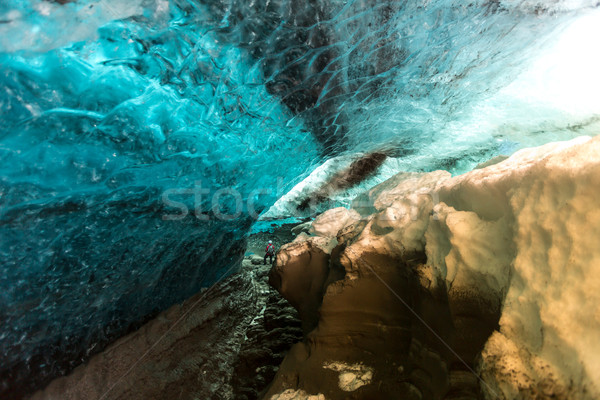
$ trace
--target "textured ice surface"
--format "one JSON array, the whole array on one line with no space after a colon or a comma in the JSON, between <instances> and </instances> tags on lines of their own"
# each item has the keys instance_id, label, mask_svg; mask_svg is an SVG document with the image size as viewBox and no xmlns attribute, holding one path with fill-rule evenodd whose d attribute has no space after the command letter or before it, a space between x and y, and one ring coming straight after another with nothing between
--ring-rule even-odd
<instances>
[{"instance_id":1,"label":"textured ice surface","mask_svg":"<svg viewBox=\"0 0 600 400\"><path fill-rule=\"evenodd\" d=\"M251 222L250 211L262 212L330 156L382 150L399 161L398 168L417 172L443 168L460 173L497 154L510 153L520 147L584 133L598 126L598 110L593 97L575 111L558 100L540 104L538 87L548 87L547 99L560 99L564 89L554 73L569 74L573 65L586 65L575 74L587 89L597 88L594 27L597 16L597 1L338 1L306 1L82 0L74 1L10 0L0 2L0 318L0 390L4 393L25 390L66 371L145 318L220 278L244 251L241 241ZM240 193L242 214L232 221L215 218L212 198L220 192L224 205L216 211L235 216ZM589 44L584 50L561 58L559 54L573 42ZM184 219L163 219L164 215L181 215L182 202L191 210ZM591 21L576 30L572 27L583 15ZM201 188L210 191L196 200ZM540 72L550 62L557 66Z\"/></svg>"},{"instance_id":2,"label":"textured ice surface","mask_svg":"<svg viewBox=\"0 0 600 400\"><path fill-rule=\"evenodd\" d=\"M173 6L170 25L154 26L132 20L108 22L97 31L99 39L45 52L2 53L0 59L1 144L0 219L0 289L1 309L0 348L3 387L22 384L30 373L38 377L59 374L151 314L185 298L222 277L244 252L242 241L251 221L246 212L232 222L213 217L212 197L222 188L222 214L235 214L235 192L245 199L256 189L273 189L273 193L258 193L252 206L259 212L273 201L279 176L283 188L318 156L316 141L264 87L260 70L248 62L241 49L221 42L201 24ZM184 219L164 220L164 216L181 216L180 203L188 205L190 212ZM209 191L197 202L190 191L200 186ZM74 360L66 365L56 359ZM53 4L39 3L44 7L59 7ZM162 199L167 194L170 205Z\"/></svg>"}]
</instances>

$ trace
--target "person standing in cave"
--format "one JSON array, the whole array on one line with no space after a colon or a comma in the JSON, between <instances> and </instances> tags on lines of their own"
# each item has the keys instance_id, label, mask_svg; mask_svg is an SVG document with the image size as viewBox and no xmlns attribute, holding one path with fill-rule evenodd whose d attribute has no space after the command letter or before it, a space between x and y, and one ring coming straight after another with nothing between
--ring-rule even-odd
<instances>
[{"instance_id":1,"label":"person standing in cave","mask_svg":"<svg viewBox=\"0 0 600 400\"><path fill-rule=\"evenodd\" d=\"M270 239L267 245L265 254L264 259L264 265L268 264L267 263L267 257L271 258L270 259L270 261L271 265L273 261L273 257L275 253L275 248L271 240Z\"/></svg>"}]
</instances>

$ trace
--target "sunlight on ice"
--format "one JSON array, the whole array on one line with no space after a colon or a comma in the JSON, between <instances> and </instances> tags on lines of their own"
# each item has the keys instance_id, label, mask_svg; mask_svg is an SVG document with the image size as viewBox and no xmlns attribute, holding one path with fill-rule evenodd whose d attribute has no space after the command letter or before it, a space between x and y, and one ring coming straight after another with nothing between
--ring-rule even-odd
<instances>
[{"instance_id":1,"label":"sunlight on ice","mask_svg":"<svg viewBox=\"0 0 600 400\"><path fill-rule=\"evenodd\" d=\"M531 103L541 103L553 108L577 115L600 113L600 74L600 54L597 47L597 41L600 36L600 12L596 11L582 17L575 21L563 31L562 35L558 42L533 64L530 69L503 91L505 94L513 96L517 99Z\"/></svg>"}]
</instances>

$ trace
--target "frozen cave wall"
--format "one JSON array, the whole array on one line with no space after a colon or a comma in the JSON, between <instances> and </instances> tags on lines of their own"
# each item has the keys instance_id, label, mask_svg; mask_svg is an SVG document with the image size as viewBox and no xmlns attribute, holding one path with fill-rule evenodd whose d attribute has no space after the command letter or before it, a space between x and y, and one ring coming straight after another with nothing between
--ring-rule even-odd
<instances>
[{"instance_id":1,"label":"frozen cave wall","mask_svg":"<svg viewBox=\"0 0 600 400\"><path fill-rule=\"evenodd\" d=\"M64 374L116 338L137 327L148 318L221 279L239 264L245 250L244 237L252 222L251 212L260 212L275 199L278 181L282 189L318 157L318 145L289 111L264 89L261 71L246 61L240 48L219 42L206 26L176 7L170 9L171 26L144 19L144 13L123 20L107 21L97 29L97 39L55 49L0 54L0 102L2 110L0 204L0 240L1 270L0 397L32 390L54 376ZM61 35L60 19L47 25L47 35ZM213 211L215 195L221 196L220 207ZM239 216L236 196L243 199ZM86 10L82 3L68 5ZM40 6L56 7L41 1Z\"/></svg>"},{"instance_id":2,"label":"frozen cave wall","mask_svg":"<svg viewBox=\"0 0 600 400\"><path fill-rule=\"evenodd\" d=\"M290 244L283 246L271 271L270 282L299 310L307 340L295 345L285 359L266 398L271 400L322 395L327 399L365 398L442 399L465 398L514 399L594 399L600 396L598 358L600 283L598 270L600 227L596 188L600 181L600 138L584 137L567 142L559 142L519 151L505 161L452 178L445 170L424 174L401 173L356 198L352 208L335 208L320 215L312 224L309 235L302 233Z\"/></svg>"},{"instance_id":3,"label":"frozen cave wall","mask_svg":"<svg viewBox=\"0 0 600 400\"><path fill-rule=\"evenodd\" d=\"M0 180L0 396L19 396L68 371L147 318L222 278L237 266L244 250L244 237L254 218L328 158L358 152L378 152L402 161L397 166L413 172L443 168L459 173L497 154L514 152L525 141L543 144L550 137L567 138L581 133L598 121L588 115L567 121L566 129L555 124L553 111L543 113L550 122L543 128L521 132L519 123L507 131L472 124L482 119L476 104L514 80L536 54L543 52L567 22L598 7L597 2L429 1L390 2L350 1L305 1L85 0L71 1L10 0L0 3L0 152L2 173ZM520 116L532 114L530 109L520 109Z\"/></svg>"}]
</instances>

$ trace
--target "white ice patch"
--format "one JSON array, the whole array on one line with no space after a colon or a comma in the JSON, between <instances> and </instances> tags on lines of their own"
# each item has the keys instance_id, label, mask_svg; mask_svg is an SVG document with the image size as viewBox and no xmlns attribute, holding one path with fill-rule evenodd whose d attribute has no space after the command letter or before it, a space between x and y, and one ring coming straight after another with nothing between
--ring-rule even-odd
<instances>
[{"instance_id":1,"label":"white ice patch","mask_svg":"<svg viewBox=\"0 0 600 400\"><path fill-rule=\"evenodd\" d=\"M408 161L398 158L388 157L377 170L374 174L355 186L335 192L330 193L328 198L321 204L312 209L302 211L297 208L304 200L312 198L324 187L328 184L336 174L349 168L352 163L365 156L365 153L352 153L329 159L315 169L303 180L297 184L288 192L280 198L265 213L260 216L259 220L264 220L295 217L306 217L327 210L336 206L349 207L353 199L368 189L387 180L402 170L409 170L411 166Z\"/></svg>"},{"instance_id":2,"label":"white ice patch","mask_svg":"<svg viewBox=\"0 0 600 400\"><path fill-rule=\"evenodd\" d=\"M354 210L350 210L343 207L339 207L327 211L316 218L309 229L309 233L324 237L336 237L340 229L348 224L361 219L360 214Z\"/></svg>"},{"instance_id":3,"label":"white ice patch","mask_svg":"<svg viewBox=\"0 0 600 400\"><path fill-rule=\"evenodd\" d=\"M82 0L62 5L50 2L37 0L28 0L20 2L9 1L0 12L0 19L7 22L0 24L0 52L13 52L22 50L45 51L68 45L74 42L89 40L96 38L98 28L111 21L125 19L133 16L144 15L151 15L156 21L168 15L169 7L168 2L161 0L133 0L129 1L97 0Z\"/></svg>"},{"instance_id":4,"label":"white ice patch","mask_svg":"<svg viewBox=\"0 0 600 400\"><path fill-rule=\"evenodd\" d=\"M348 364L341 362L330 362L328 363L324 363L323 368L339 372L339 379L338 384L340 389L347 392L354 391L363 386L371 383L374 371L372 367L369 367L362 364Z\"/></svg>"},{"instance_id":5,"label":"white ice patch","mask_svg":"<svg viewBox=\"0 0 600 400\"><path fill-rule=\"evenodd\" d=\"M287 389L284 392L271 396L270 400L327 400L323 394L311 395L302 390Z\"/></svg>"}]
</instances>

